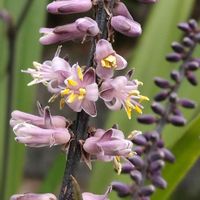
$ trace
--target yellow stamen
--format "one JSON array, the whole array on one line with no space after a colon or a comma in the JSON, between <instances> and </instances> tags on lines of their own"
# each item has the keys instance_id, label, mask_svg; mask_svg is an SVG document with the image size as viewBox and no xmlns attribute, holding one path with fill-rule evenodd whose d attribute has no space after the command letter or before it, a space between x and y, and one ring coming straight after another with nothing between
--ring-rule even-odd
<instances>
[{"instance_id":1,"label":"yellow stamen","mask_svg":"<svg viewBox=\"0 0 200 200\"><path fill-rule=\"evenodd\" d=\"M101 60L101 65L106 68L116 68L117 66L117 61L115 56L111 55L110 55L105 58Z\"/></svg>"},{"instance_id":2,"label":"yellow stamen","mask_svg":"<svg viewBox=\"0 0 200 200\"><path fill-rule=\"evenodd\" d=\"M63 108L65 104L65 99L63 98L61 98L60 103L60 109L64 109Z\"/></svg>"},{"instance_id":3,"label":"yellow stamen","mask_svg":"<svg viewBox=\"0 0 200 200\"><path fill-rule=\"evenodd\" d=\"M66 88L66 89L61 91L61 95L62 97L69 94L70 93L70 89Z\"/></svg>"},{"instance_id":4,"label":"yellow stamen","mask_svg":"<svg viewBox=\"0 0 200 200\"><path fill-rule=\"evenodd\" d=\"M139 81L136 79L135 81L137 85L143 85L143 82Z\"/></svg>"},{"instance_id":5,"label":"yellow stamen","mask_svg":"<svg viewBox=\"0 0 200 200\"><path fill-rule=\"evenodd\" d=\"M85 97L86 93L86 89L82 88L79 88L79 90L78 99L81 100Z\"/></svg>"},{"instance_id":6,"label":"yellow stamen","mask_svg":"<svg viewBox=\"0 0 200 200\"><path fill-rule=\"evenodd\" d=\"M142 114L142 109L140 107L136 105L135 108L136 111L140 114Z\"/></svg>"},{"instance_id":7,"label":"yellow stamen","mask_svg":"<svg viewBox=\"0 0 200 200\"><path fill-rule=\"evenodd\" d=\"M129 106L125 104L125 110L127 114L129 120L130 119L131 119L132 110Z\"/></svg>"},{"instance_id":8,"label":"yellow stamen","mask_svg":"<svg viewBox=\"0 0 200 200\"><path fill-rule=\"evenodd\" d=\"M69 103L73 103L76 99L78 96L79 95L73 93L69 95L67 102Z\"/></svg>"},{"instance_id":9,"label":"yellow stamen","mask_svg":"<svg viewBox=\"0 0 200 200\"><path fill-rule=\"evenodd\" d=\"M147 100L145 101L149 101L149 98L146 96L144 96L140 95L140 101Z\"/></svg>"},{"instance_id":10,"label":"yellow stamen","mask_svg":"<svg viewBox=\"0 0 200 200\"><path fill-rule=\"evenodd\" d=\"M136 96L137 96L141 93L137 90L132 90L129 92L129 96L133 96L131 95Z\"/></svg>"},{"instance_id":11,"label":"yellow stamen","mask_svg":"<svg viewBox=\"0 0 200 200\"><path fill-rule=\"evenodd\" d=\"M83 75L82 70L78 65L77 70L77 72L78 76L81 81L83 80Z\"/></svg>"},{"instance_id":12,"label":"yellow stamen","mask_svg":"<svg viewBox=\"0 0 200 200\"><path fill-rule=\"evenodd\" d=\"M122 166L120 162L120 156L115 156L113 160L114 162L114 167L116 170L118 175L120 175L121 174Z\"/></svg>"},{"instance_id":13,"label":"yellow stamen","mask_svg":"<svg viewBox=\"0 0 200 200\"><path fill-rule=\"evenodd\" d=\"M68 79L67 81L70 86L77 86L79 84L77 82L71 79Z\"/></svg>"}]
</instances>

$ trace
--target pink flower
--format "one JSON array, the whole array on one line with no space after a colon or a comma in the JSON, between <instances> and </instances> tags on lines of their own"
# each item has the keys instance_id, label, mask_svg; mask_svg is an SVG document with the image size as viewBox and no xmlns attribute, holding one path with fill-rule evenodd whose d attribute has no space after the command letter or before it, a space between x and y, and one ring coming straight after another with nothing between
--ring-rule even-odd
<instances>
[{"instance_id":1,"label":"pink flower","mask_svg":"<svg viewBox=\"0 0 200 200\"><path fill-rule=\"evenodd\" d=\"M20 111L16 111L12 112L11 117L10 124L13 128L13 130L16 136L15 139L17 141L31 147L39 147L59 145L68 143L70 139L70 135L68 129L69 123L64 117L60 116L51 116L50 111L48 107L43 108L45 109L38 108L40 109L41 116L37 116L26 113Z\"/></svg>"},{"instance_id":2,"label":"pink flower","mask_svg":"<svg viewBox=\"0 0 200 200\"><path fill-rule=\"evenodd\" d=\"M72 76L65 80L66 88L61 91L61 95L62 97L61 102L65 101L70 108L76 112L80 112L82 109L88 114L93 117L95 117L97 113L96 112L96 108L95 101L97 101L98 97L98 87L95 80L95 73L94 69L90 68L86 71L83 73L81 68L76 64L76 65L72 66Z\"/></svg>"},{"instance_id":3,"label":"pink flower","mask_svg":"<svg viewBox=\"0 0 200 200\"><path fill-rule=\"evenodd\" d=\"M111 25L116 31L121 33L127 36L132 37L139 36L142 32L141 25L133 20L121 15L117 15L119 16L113 16L111 19Z\"/></svg>"},{"instance_id":4,"label":"pink flower","mask_svg":"<svg viewBox=\"0 0 200 200\"><path fill-rule=\"evenodd\" d=\"M116 156L122 156L126 157L129 156L132 151L132 142L126 139L124 139L124 135L123 132L117 129L112 128L106 131L102 129L97 129L94 135L85 140L85 142L83 146L83 149L88 153L97 157L97 159L105 161L111 161Z\"/></svg>"},{"instance_id":5,"label":"pink flower","mask_svg":"<svg viewBox=\"0 0 200 200\"><path fill-rule=\"evenodd\" d=\"M131 119L131 116L132 110L136 110L138 113L142 113L142 110L143 106L139 103L143 100L148 100L147 96L142 96L138 90L138 88L139 84L143 84L142 83L136 80L130 81L127 77L123 76L119 76L113 79L109 79L103 82L100 91L100 96L104 101L107 107L112 110L119 110L123 106L127 114L129 119Z\"/></svg>"},{"instance_id":6,"label":"pink flower","mask_svg":"<svg viewBox=\"0 0 200 200\"><path fill-rule=\"evenodd\" d=\"M10 197L10 200L57 200L56 196L50 193L42 194L27 193L25 194L16 194Z\"/></svg>"},{"instance_id":7,"label":"pink flower","mask_svg":"<svg viewBox=\"0 0 200 200\"><path fill-rule=\"evenodd\" d=\"M100 78L105 79L111 78L113 75L113 71L115 70L119 70L124 69L127 65L127 63L125 59L119 55L113 50L112 46L107 40L103 39L99 40L96 46L95 59L97 63L96 73Z\"/></svg>"},{"instance_id":8,"label":"pink flower","mask_svg":"<svg viewBox=\"0 0 200 200\"><path fill-rule=\"evenodd\" d=\"M92 8L92 4L91 0L81 0L81 4L79 0L58 0L56 1L51 2L53 3L48 4L47 8L48 12L55 14L69 14L85 12L91 9Z\"/></svg>"},{"instance_id":9,"label":"pink flower","mask_svg":"<svg viewBox=\"0 0 200 200\"><path fill-rule=\"evenodd\" d=\"M108 198L108 194L111 192L112 188L113 187L108 187L108 188L105 194L101 195L97 195L92 193L86 192L82 193L82 196L83 200L110 200Z\"/></svg>"},{"instance_id":10,"label":"pink flower","mask_svg":"<svg viewBox=\"0 0 200 200\"><path fill-rule=\"evenodd\" d=\"M60 91L60 86L63 86L64 82L65 79L70 76L71 71L71 67L68 62L64 59L59 57L60 49L59 47L53 59L52 60L48 60L42 63L42 64L35 62L33 62L33 67L34 65L35 69L29 68L27 70L23 70L21 71L29 74L33 77L33 81L31 81L28 85L28 86L40 83L43 83L46 87L47 85L48 90L53 93L56 93Z\"/></svg>"},{"instance_id":11,"label":"pink flower","mask_svg":"<svg viewBox=\"0 0 200 200\"><path fill-rule=\"evenodd\" d=\"M79 39L83 39L88 36L90 37L94 37L95 36L99 33L99 29L97 23L92 19L88 17L84 17L84 18L77 19L76 21L70 24L68 24L60 26L53 28L41 28L39 32L44 34L40 39L40 43L44 45L47 45L57 43L61 43L72 40Z\"/></svg>"}]
</instances>

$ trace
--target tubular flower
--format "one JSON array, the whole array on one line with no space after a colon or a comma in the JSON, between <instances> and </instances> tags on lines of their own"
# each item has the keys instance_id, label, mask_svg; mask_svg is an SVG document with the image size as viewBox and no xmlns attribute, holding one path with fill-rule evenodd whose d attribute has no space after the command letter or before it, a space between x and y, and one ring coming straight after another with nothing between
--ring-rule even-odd
<instances>
[{"instance_id":1,"label":"tubular flower","mask_svg":"<svg viewBox=\"0 0 200 200\"><path fill-rule=\"evenodd\" d=\"M33 77L33 81L31 81L28 85L28 86L40 83L43 83L48 88L49 92L54 93L56 93L60 91L60 86L63 86L64 82L65 79L70 76L71 71L71 67L67 61L59 56L59 55L61 48L59 47L53 59L52 60L48 60L44 62L41 64L37 62L33 62L33 67L34 65L35 69L29 68L27 70L23 70L21 71L29 74Z\"/></svg>"},{"instance_id":2,"label":"tubular flower","mask_svg":"<svg viewBox=\"0 0 200 200\"><path fill-rule=\"evenodd\" d=\"M55 14L67 14L80 13L85 12L91 9L92 8L92 4L91 0L82 0L80 5L80 1L78 0L66 0L62 1L59 0L55 1L51 2L53 3L48 4L47 8L48 12Z\"/></svg>"},{"instance_id":3,"label":"tubular flower","mask_svg":"<svg viewBox=\"0 0 200 200\"><path fill-rule=\"evenodd\" d=\"M123 69L127 66L127 62L123 57L119 55L113 50L112 46L107 40L103 39L99 40L96 46L95 59L97 63L96 73L100 78L105 79L111 78L113 75L113 71L115 70L119 70Z\"/></svg>"},{"instance_id":4,"label":"tubular flower","mask_svg":"<svg viewBox=\"0 0 200 200\"><path fill-rule=\"evenodd\" d=\"M123 106L126 112L129 119L131 119L132 110L134 110L138 112L138 113L142 113L142 110L143 106L139 103L144 100L149 100L146 96L142 96L138 90L138 86L143 83L136 80L131 80L133 81L128 80L126 76L120 76L113 79L109 79L103 82L100 90L100 96L104 101L107 107L112 110L119 110Z\"/></svg>"},{"instance_id":5,"label":"tubular flower","mask_svg":"<svg viewBox=\"0 0 200 200\"><path fill-rule=\"evenodd\" d=\"M132 142L126 139L124 139L124 135L123 132L117 129L112 128L106 131L102 129L97 129L94 135L85 140L85 142L83 146L83 149L88 153L92 155L96 156L97 159L105 161L110 161L114 159L116 157L122 156L127 157L132 153Z\"/></svg>"},{"instance_id":6,"label":"tubular flower","mask_svg":"<svg viewBox=\"0 0 200 200\"><path fill-rule=\"evenodd\" d=\"M85 18L80 18L75 21L75 22L68 24L60 26L53 28L41 28L39 32L44 34L40 39L40 43L44 45L47 45L57 43L61 43L72 40L79 39L83 39L87 36L92 37L96 36L99 32L99 29L97 23L92 19L88 17L83 17Z\"/></svg>"},{"instance_id":7,"label":"tubular flower","mask_svg":"<svg viewBox=\"0 0 200 200\"><path fill-rule=\"evenodd\" d=\"M66 88L61 91L61 98L62 96L61 103L61 107L63 107L63 103L66 102L69 107L76 112L80 112L82 109L88 114L93 117L95 117L97 113L96 112L96 108L95 101L97 101L98 97L98 87L95 80L95 73L94 69L90 68L84 73L83 73L81 68L76 64L77 65L72 66L72 76L65 80Z\"/></svg>"},{"instance_id":8,"label":"tubular flower","mask_svg":"<svg viewBox=\"0 0 200 200\"><path fill-rule=\"evenodd\" d=\"M25 194L16 194L11 196L10 199L11 200L57 200L56 196L55 195L50 193L42 194L27 193Z\"/></svg>"},{"instance_id":9,"label":"tubular flower","mask_svg":"<svg viewBox=\"0 0 200 200\"><path fill-rule=\"evenodd\" d=\"M70 139L70 135L68 130L67 127L69 123L64 117L60 116L51 116L50 111L48 107L43 108L45 109L40 109L41 116L37 116L26 113L19 111L13 111L11 115L12 117L10 121L10 124L13 128L13 130L16 136L15 139L19 142L31 147L40 147L57 145L64 144L68 143Z\"/></svg>"},{"instance_id":10,"label":"tubular flower","mask_svg":"<svg viewBox=\"0 0 200 200\"><path fill-rule=\"evenodd\" d=\"M86 192L82 193L82 196L83 200L110 200L108 198L108 194L111 192L112 188L113 187L109 187L105 193L106 194L101 195L97 195L92 193Z\"/></svg>"}]
</instances>

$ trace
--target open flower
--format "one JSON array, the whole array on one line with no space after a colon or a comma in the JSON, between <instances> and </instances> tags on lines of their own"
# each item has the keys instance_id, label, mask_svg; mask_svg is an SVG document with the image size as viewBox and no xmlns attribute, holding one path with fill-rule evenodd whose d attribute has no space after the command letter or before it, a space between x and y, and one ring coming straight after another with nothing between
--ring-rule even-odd
<instances>
[{"instance_id":1,"label":"open flower","mask_svg":"<svg viewBox=\"0 0 200 200\"><path fill-rule=\"evenodd\" d=\"M142 113L142 110L143 106L141 105L141 101L149 99L145 96L142 96L138 90L138 86L143 83L136 80L130 81L127 77L123 76L120 76L113 79L109 79L103 82L100 90L100 96L104 101L107 107L112 110L118 110L122 108L120 107L124 107L125 110L129 119L131 119L132 110L134 110L138 112L138 113Z\"/></svg>"},{"instance_id":2,"label":"open flower","mask_svg":"<svg viewBox=\"0 0 200 200\"><path fill-rule=\"evenodd\" d=\"M11 200L57 200L56 196L55 195L50 193L40 194L31 193L27 193L25 194L16 194L11 196L10 199Z\"/></svg>"},{"instance_id":3,"label":"open flower","mask_svg":"<svg viewBox=\"0 0 200 200\"><path fill-rule=\"evenodd\" d=\"M10 124L13 128L13 130L16 136L15 139L17 141L31 147L39 147L59 145L68 143L70 139L70 135L68 130L67 128L69 124L69 123L64 117L60 116L51 116L50 111L48 107L43 108L45 109L41 109L41 116L37 116L26 113L19 111L13 111L11 115L12 117L10 121Z\"/></svg>"},{"instance_id":4,"label":"open flower","mask_svg":"<svg viewBox=\"0 0 200 200\"><path fill-rule=\"evenodd\" d=\"M127 62L123 57L119 55L113 50L112 46L107 40L103 39L99 40L96 46L95 59L97 63L96 73L100 78L105 79L111 78L113 75L113 71L115 70L119 70L123 69L127 66Z\"/></svg>"},{"instance_id":5,"label":"open flower","mask_svg":"<svg viewBox=\"0 0 200 200\"><path fill-rule=\"evenodd\" d=\"M109 161L113 160L115 156L121 156L128 157L132 151L132 142L124 138L124 136L123 132L117 129L112 128L106 131L102 129L97 129L94 135L85 140L85 142L83 146L83 149L88 153L97 157L97 159L105 161Z\"/></svg>"},{"instance_id":6,"label":"open flower","mask_svg":"<svg viewBox=\"0 0 200 200\"><path fill-rule=\"evenodd\" d=\"M31 68L26 69L28 70L23 70L21 71L29 74L33 77L33 81L31 81L28 85L28 86L40 83L43 83L46 87L47 85L48 90L53 93L56 93L60 91L60 86L63 86L64 82L65 79L70 76L71 68L71 67L68 62L64 59L60 57L59 56L59 52L60 54L61 47L59 47L53 59L52 60L48 60L44 62L41 64L37 62L33 62L33 67L34 65L35 69Z\"/></svg>"},{"instance_id":7,"label":"open flower","mask_svg":"<svg viewBox=\"0 0 200 200\"><path fill-rule=\"evenodd\" d=\"M112 188L113 187L108 187L107 192L106 190L105 194L101 195L97 195L92 193L86 192L82 193L82 196L83 200L110 200L108 198L108 194L111 192Z\"/></svg>"},{"instance_id":8,"label":"open flower","mask_svg":"<svg viewBox=\"0 0 200 200\"><path fill-rule=\"evenodd\" d=\"M76 64L72 67L72 76L65 80L66 87L61 92L62 99L61 100L61 108L64 100L70 108L76 112L80 112L82 109L88 114L93 117L97 116L96 115L96 108L95 101L97 101L98 97L98 87L95 80L95 73L94 69L90 68L86 71L83 73L81 68Z\"/></svg>"}]
</instances>

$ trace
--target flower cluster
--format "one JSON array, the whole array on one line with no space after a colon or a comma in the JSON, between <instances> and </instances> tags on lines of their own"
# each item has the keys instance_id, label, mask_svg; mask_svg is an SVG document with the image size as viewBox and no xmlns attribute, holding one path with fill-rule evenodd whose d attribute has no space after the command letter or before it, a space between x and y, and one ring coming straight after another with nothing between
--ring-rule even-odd
<instances>
[{"instance_id":1,"label":"flower cluster","mask_svg":"<svg viewBox=\"0 0 200 200\"><path fill-rule=\"evenodd\" d=\"M115 76L115 70L121 70L127 68L128 62L114 50L111 43L111 35L116 31L127 36L132 37L140 35L142 31L139 23L135 22L124 3L119 1L107 0L102 1L90 0L82 0L81 3L77 0L59 0L51 2L47 7L48 13L64 15L85 12L94 8L97 17L100 9L104 16L100 21L96 16L96 21L89 17L83 17L78 19L74 22L53 28L41 28L39 32L43 34L40 40L41 44L46 45L79 39L84 42L89 38L94 45L92 54L91 66L81 67L78 63L72 64L60 56L61 46L59 46L52 60L43 61L43 63L33 62L33 67L22 71L31 75L33 79L27 86L42 83L52 95L50 102L52 102L55 98L59 98L61 110L66 105L76 112L93 117L97 117L96 103L98 99L102 99L107 107L111 110L118 110L122 108L126 111L128 118L131 119L133 109L141 115L143 107L141 102L149 98L140 94L139 87L143 83L133 78L131 70L126 76ZM30 147L39 147L59 145L63 145L67 148L75 142L74 150L76 146L81 146L82 159L91 157L103 161L113 161L118 172L121 173L121 168L120 159L130 160L130 158L133 154L133 144L129 139L125 139L124 133L114 126L114 127L107 130L97 129L91 132L86 132L87 122L76 122L79 123L86 123L83 125L82 136L78 135L78 128L74 128L70 121L61 116L52 116L48 106L42 108L38 103L39 116L17 111L12 112L10 123L16 136L15 140ZM11 200L19 199L56 200L57 198L52 194L38 194L28 193L11 196ZM90 193L82 193L82 200L104 200L108 199L108 194L111 190L110 186L108 190L104 195L97 195ZM107 29L105 37L103 36L102 21ZM144 1L149 3L155 1ZM74 174L64 173L72 176ZM63 188L68 188L66 184ZM69 155L71 152L66 150ZM69 176L66 180L70 180ZM63 195L61 188L61 196Z\"/></svg>"},{"instance_id":2,"label":"flower cluster","mask_svg":"<svg viewBox=\"0 0 200 200\"><path fill-rule=\"evenodd\" d=\"M195 108L195 102L189 99L179 97L177 92L184 78L188 80L191 85L197 85L197 81L194 74L200 67L199 58L193 57L192 52L200 41L200 30L195 20L191 20L188 22L181 23L177 26L186 34L181 43L177 42L172 42L172 48L174 52L167 55L166 59L170 62L177 62L182 61L182 63L178 70L173 70L170 75L172 82L160 77L156 77L154 81L155 83L161 90L154 98L155 102L153 102L151 106L152 110L156 115L151 114L138 116L138 122L149 125L150 124L156 124L155 130L149 131L141 135L133 133L130 138L135 145L134 150L138 155L128 159L130 161L122 165L122 173L128 174L133 181L133 183L129 185L121 182L112 182L113 190L116 190L120 197L133 196L138 200L144 199L149 200L151 195L155 192L156 188L164 189L167 187L167 183L162 176L162 171L166 161L172 163L176 160L171 151L166 148L161 137L162 130L167 123L176 126L183 126L187 123L181 111L180 107L191 109ZM168 102L166 108L160 103L165 101ZM148 179L148 182L143 181Z\"/></svg>"}]
</instances>

